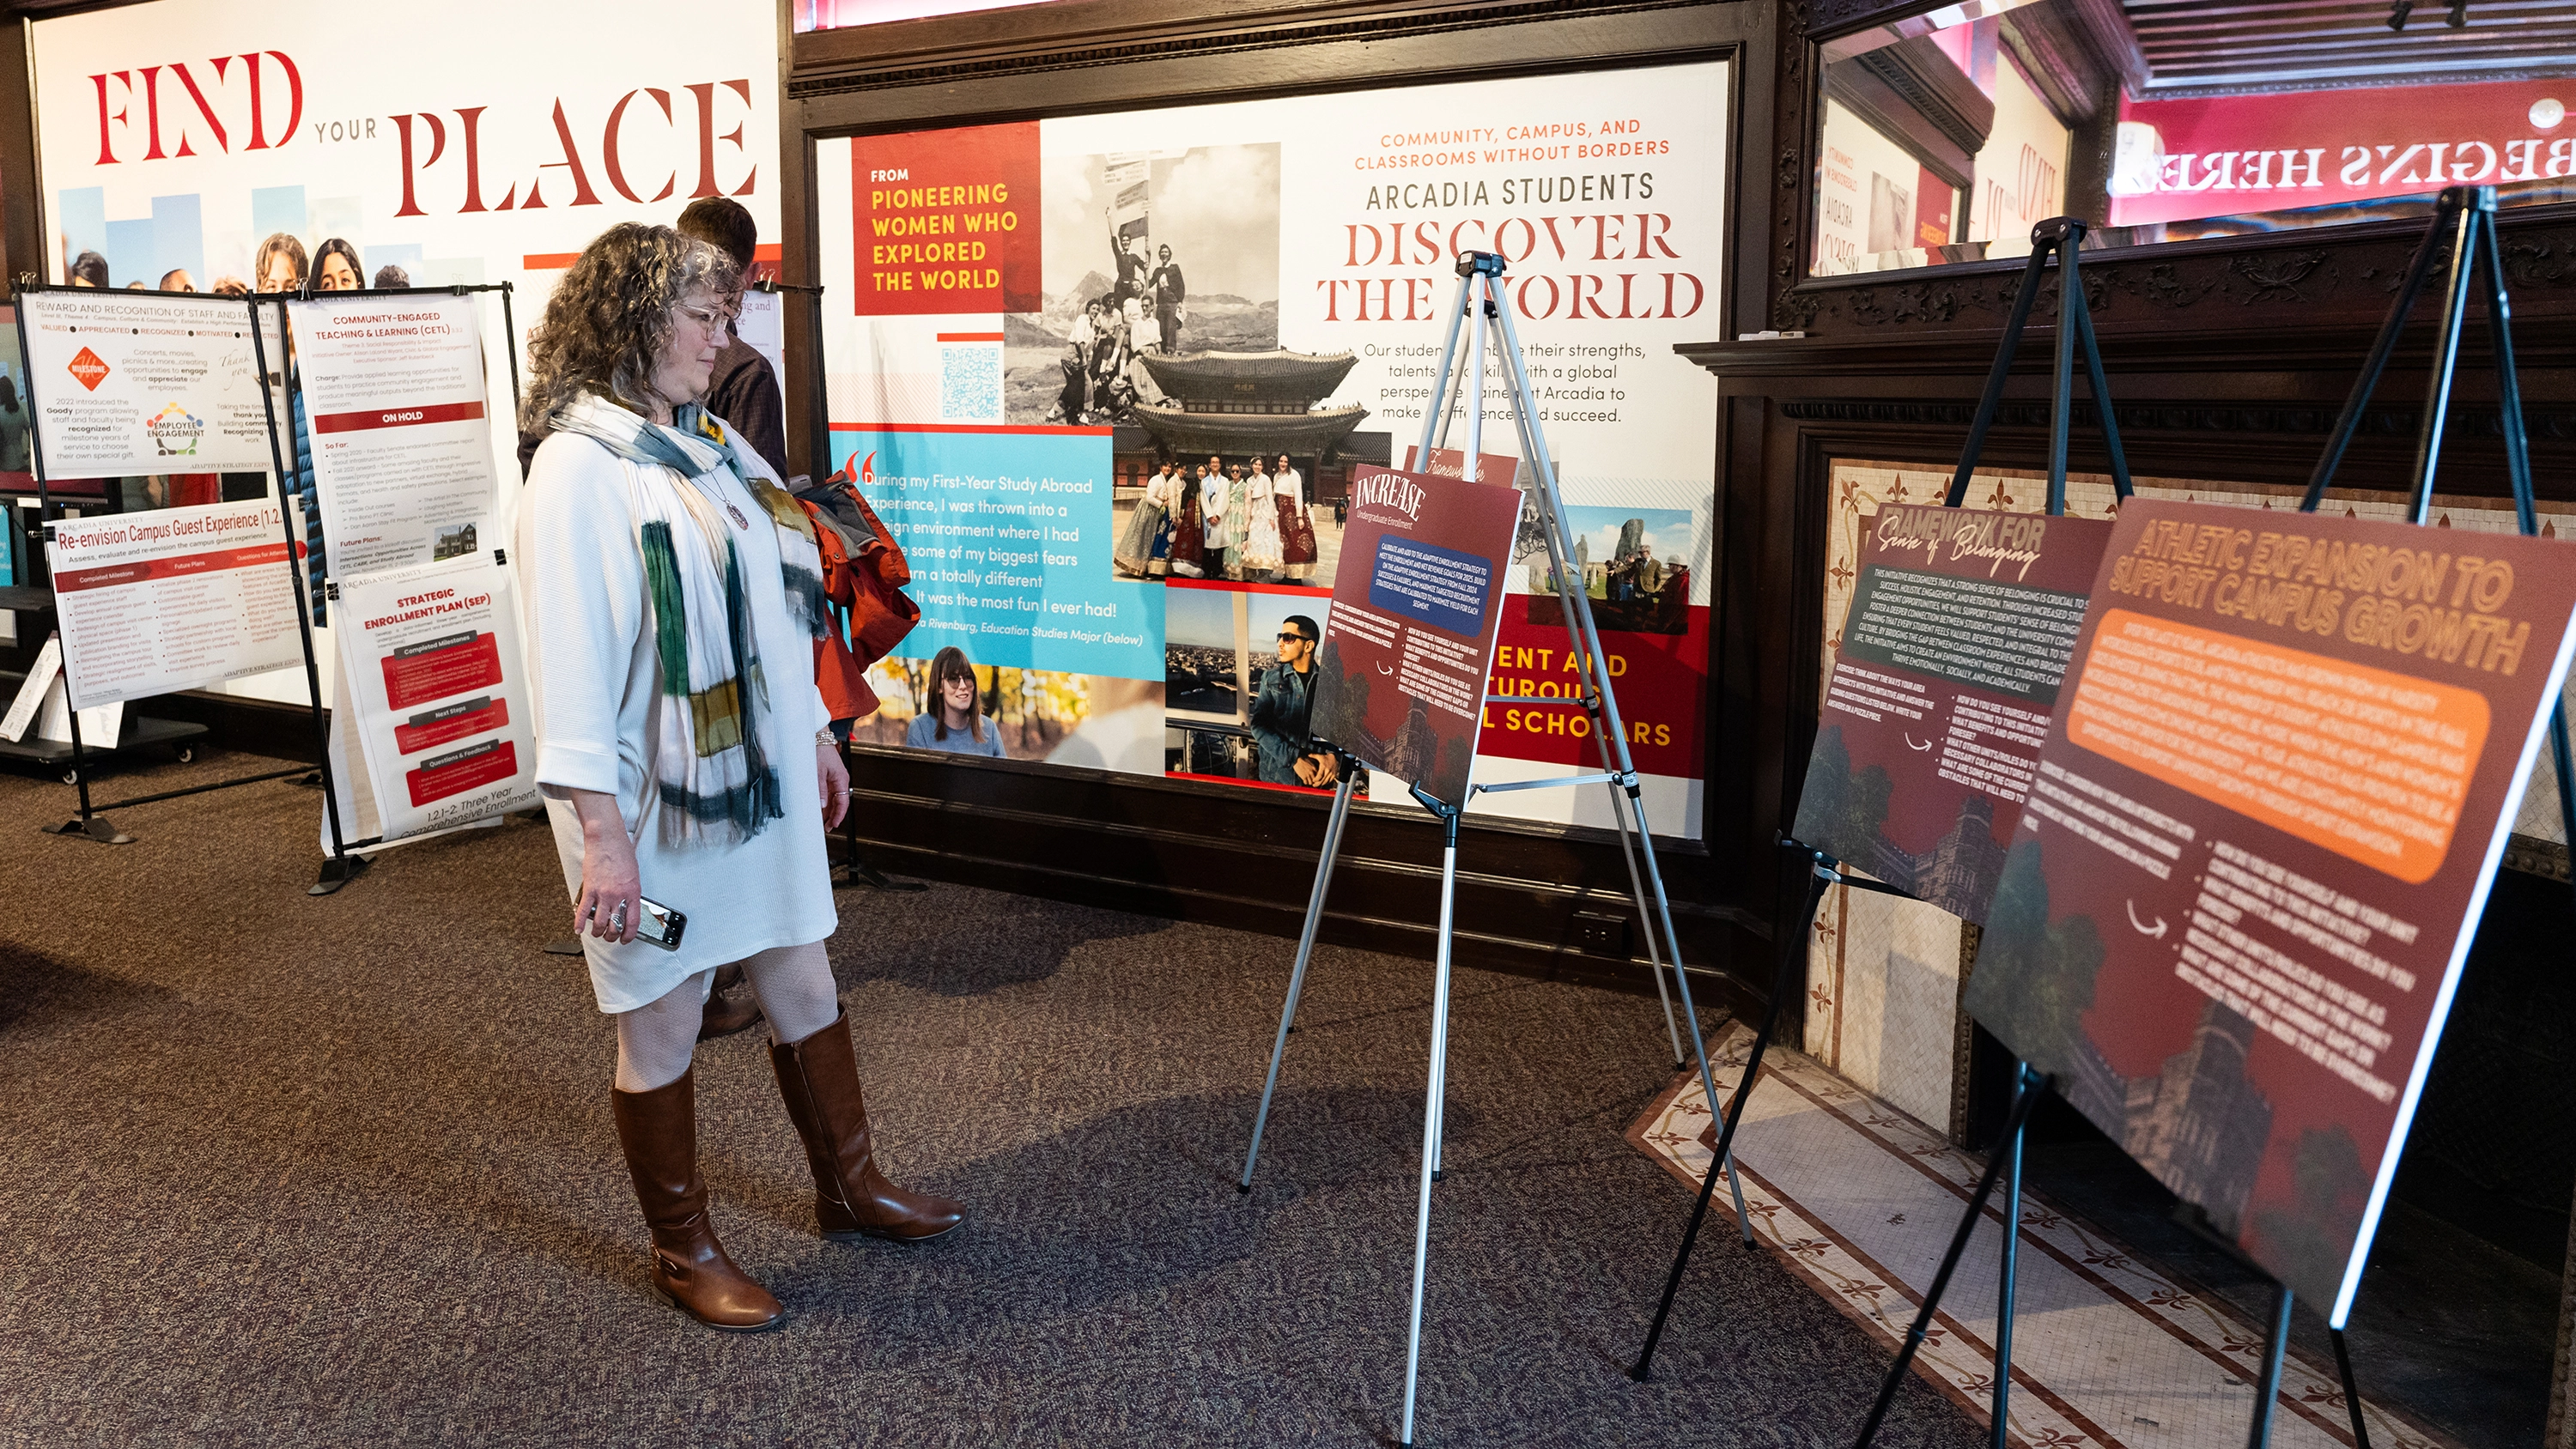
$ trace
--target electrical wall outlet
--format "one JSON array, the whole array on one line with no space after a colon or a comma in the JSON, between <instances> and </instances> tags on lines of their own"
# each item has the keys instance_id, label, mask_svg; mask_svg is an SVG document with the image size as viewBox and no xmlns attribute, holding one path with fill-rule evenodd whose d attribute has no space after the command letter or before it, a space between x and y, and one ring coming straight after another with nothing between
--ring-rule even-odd
<instances>
[{"instance_id":1,"label":"electrical wall outlet","mask_svg":"<svg viewBox=\"0 0 2576 1449\"><path fill-rule=\"evenodd\" d=\"M1625 916L1591 912L1578 912L1573 915L1574 939L1578 947L1587 954L1625 960L1630 956L1629 937L1629 918Z\"/></svg>"}]
</instances>

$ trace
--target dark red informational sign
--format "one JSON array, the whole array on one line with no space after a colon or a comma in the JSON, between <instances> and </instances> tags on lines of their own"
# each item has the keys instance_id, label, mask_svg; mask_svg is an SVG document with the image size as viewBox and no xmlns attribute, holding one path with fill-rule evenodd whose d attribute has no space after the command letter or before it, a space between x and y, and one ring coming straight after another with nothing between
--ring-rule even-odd
<instances>
[{"instance_id":1,"label":"dark red informational sign","mask_svg":"<svg viewBox=\"0 0 2576 1449\"><path fill-rule=\"evenodd\" d=\"M500 687L503 677L495 635L470 631L401 647L380 660L390 708L406 709L468 690Z\"/></svg>"},{"instance_id":2,"label":"dark red informational sign","mask_svg":"<svg viewBox=\"0 0 2576 1449\"><path fill-rule=\"evenodd\" d=\"M2058 699L2061 680L2112 525L2098 520L1924 506L1883 507L1862 540L1858 573L1793 831L1794 838L1969 921L1983 922Z\"/></svg>"},{"instance_id":3,"label":"dark red informational sign","mask_svg":"<svg viewBox=\"0 0 2576 1449\"><path fill-rule=\"evenodd\" d=\"M1030 122L854 138L852 143L854 235L854 311L861 316L1024 313L1040 310L1042 258L1038 123Z\"/></svg>"},{"instance_id":4,"label":"dark red informational sign","mask_svg":"<svg viewBox=\"0 0 2576 1449\"><path fill-rule=\"evenodd\" d=\"M517 770L515 746L509 739L486 740L446 755L429 758L403 776L412 806L419 807L496 781L509 779Z\"/></svg>"},{"instance_id":5,"label":"dark red informational sign","mask_svg":"<svg viewBox=\"0 0 2576 1449\"><path fill-rule=\"evenodd\" d=\"M2129 1154L2293 1290L2344 1319L2480 912L2564 673L2576 600L2576 550L2561 542L2191 504L2131 501L2117 520L1965 997L1969 1010Z\"/></svg>"},{"instance_id":6,"label":"dark red informational sign","mask_svg":"<svg viewBox=\"0 0 2576 1449\"><path fill-rule=\"evenodd\" d=\"M1517 489L1365 466L1355 470L1334 593L1320 652L1321 673L1309 726L1316 737L1454 806L1465 803L1510 553L1523 496Z\"/></svg>"}]
</instances>

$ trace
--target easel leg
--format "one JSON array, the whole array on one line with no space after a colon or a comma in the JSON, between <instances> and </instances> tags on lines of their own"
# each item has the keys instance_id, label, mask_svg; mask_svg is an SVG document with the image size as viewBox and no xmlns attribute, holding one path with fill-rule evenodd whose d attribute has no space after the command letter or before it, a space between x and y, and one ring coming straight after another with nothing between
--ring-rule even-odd
<instances>
[{"instance_id":1,"label":"easel leg","mask_svg":"<svg viewBox=\"0 0 2576 1449\"><path fill-rule=\"evenodd\" d=\"M1652 1358L1665 1327L1684 1272L1720 1176L1730 1177L1731 1147L1757 1079L1763 1057L1793 983L1793 967L1804 958L1806 936L1831 875L1821 860L1810 853L1807 889L1803 907L1779 944L1781 962L1770 1003L1756 1032L1735 1095L1714 1148L1712 1162L1694 1206L1641 1353L1628 1375L1639 1383L1649 1380ZM1739 1213L1743 1212L1740 1191L1737 1198Z\"/></svg>"},{"instance_id":2,"label":"easel leg","mask_svg":"<svg viewBox=\"0 0 2576 1449\"><path fill-rule=\"evenodd\" d=\"M1400 1443L1407 1449L1413 1444L1427 1261L1429 1220L1439 1145L1441 1105L1445 1090L1446 1042L1451 979L1452 933L1456 862L1457 814L1453 811L1443 815L1444 839L1428 1088L1425 1112L1425 1139L1418 1193L1417 1223L1404 1402Z\"/></svg>"},{"instance_id":3,"label":"easel leg","mask_svg":"<svg viewBox=\"0 0 2576 1449\"><path fill-rule=\"evenodd\" d=\"M2257 1389L2257 1400L2249 1430L2248 1449L2267 1449L2280 1389L2287 1340L2289 1335L2293 1294L2287 1286L2276 1284L2276 1298L2271 1335L2265 1351L2264 1366Z\"/></svg>"},{"instance_id":4,"label":"easel leg","mask_svg":"<svg viewBox=\"0 0 2576 1449\"><path fill-rule=\"evenodd\" d=\"M1861 1429L1854 1449L1868 1449L1932 1325L1942 1298L2006 1163L2004 1152L1993 1154L1975 1189L1943 1259ZM2046 1087L2046 1079L2023 1076L2018 1084L2005 1131L2005 1141L2018 1141L2029 1115Z\"/></svg>"},{"instance_id":5,"label":"easel leg","mask_svg":"<svg viewBox=\"0 0 2576 1449\"><path fill-rule=\"evenodd\" d=\"M1260 1103L1237 1191L1249 1194L1262 1135L1282 1064L1287 1036L1293 1028L1294 1017L1323 911L1355 785L1355 772L1345 766L1328 817L1316 874Z\"/></svg>"},{"instance_id":6,"label":"easel leg","mask_svg":"<svg viewBox=\"0 0 2576 1449\"><path fill-rule=\"evenodd\" d=\"M2012 1344L2016 1310L2018 1229L2021 1218L2021 1186L2025 1129L2017 1125L1998 1151L2005 1159L2005 1196L2000 1264L1998 1322L1996 1327L1991 1449L2009 1449L2009 1403L2013 1355ZM2016 1063L2015 1092L2028 1091L2031 1071L2026 1063Z\"/></svg>"},{"instance_id":7,"label":"easel leg","mask_svg":"<svg viewBox=\"0 0 2576 1449\"><path fill-rule=\"evenodd\" d=\"M1635 854L1637 843L1631 832L1624 793L1616 783L1607 785L1620 838L1622 854L1631 882L1631 895L1638 912L1639 923L1644 932L1650 961L1650 973L1655 981L1667 1026L1675 1071L1682 1070L1686 1064L1670 989L1664 981L1662 951ZM1617 767L1608 760L1605 747L1605 768L1615 771Z\"/></svg>"},{"instance_id":8,"label":"easel leg","mask_svg":"<svg viewBox=\"0 0 2576 1449\"><path fill-rule=\"evenodd\" d=\"M2355 1449L2369 1449L2370 1442L2344 1329L2336 1328L2330 1330L2343 1392L2354 1437Z\"/></svg>"}]
</instances>

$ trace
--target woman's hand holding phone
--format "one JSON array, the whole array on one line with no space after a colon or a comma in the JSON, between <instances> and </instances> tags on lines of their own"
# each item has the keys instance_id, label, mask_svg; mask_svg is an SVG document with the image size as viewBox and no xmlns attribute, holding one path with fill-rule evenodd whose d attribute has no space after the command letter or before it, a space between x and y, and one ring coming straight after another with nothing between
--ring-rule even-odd
<instances>
[{"instance_id":1,"label":"woman's hand holding phone","mask_svg":"<svg viewBox=\"0 0 2576 1449\"><path fill-rule=\"evenodd\" d=\"M574 905L574 935L588 934L613 945L635 940L643 924L639 873L633 841L628 836L614 797L604 792L577 790L569 791L581 824L584 838L582 887Z\"/></svg>"}]
</instances>

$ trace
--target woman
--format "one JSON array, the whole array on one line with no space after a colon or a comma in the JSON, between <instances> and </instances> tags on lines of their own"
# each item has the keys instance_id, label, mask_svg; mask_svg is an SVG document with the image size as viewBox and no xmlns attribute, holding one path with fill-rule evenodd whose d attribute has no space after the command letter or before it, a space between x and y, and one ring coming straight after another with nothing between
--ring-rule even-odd
<instances>
[{"instance_id":1,"label":"woman","mask_svg":"<svg viewBox=\"0 0 2576 1449\"><path fill-rule=\"evenodd\" d=\"M1318 556L1318 547L1300 473L1293 466L1289 455L1280 455L1273 480L1283 565L1278 575L1286 582L1310 584Z\"/></svg>"},{"instance_id":2,"label":"woman","mask_svg":"<svg viewBox=\"0 0 2576 1449\"><path fill-rule=\"evenodd\" d=\"M1144 484L1143 495L1113 551L1113 560L1118 569L1131 576L1144 577L1156 571L1153 566L1161 561L1163 524L1171 479L1171 465L1165 464Z\"/></svg>"},{"instance_id":3,"label":"woman","mask_svg":"<svg viewBox=\"0 0 2576 1449\"><path fill-rule=\"evenodd\" d=\"M1005 758L997 726L981 714L976 704L979 686L971 663L962 649L949 645L934 655L927 682L933 708L928 712L916 714L907 728L905 744L917 748L992 758Z\"/></svg>"},{"instance_id":4,"label":"woman","mask_svg":"<svg viewBox=\"0 0 2576 1449\"><path fill-rule=\"evenodd\" d=\"M1195 579L1203 576L1205 553L1200 483L1206 478L1203 464L1193 473L1186 469L1175 477L1173 487L1177 500L1174 517L1168 528L1170 573L1180 577Z\"/></svg>"},{"instance_id":5,"label":"woman","mask_svg":"<svg viewBox=\"0 0 2576 1449\"><path fill-rule=\"evenodd\" d=\"M363 263L354 245L345 239L333 237L320 244L313 256L313 290L318 291L352 291L364 289L366 285Z\"/></svg>"},{"instance_id":6,"label":"woman","mask_svg":"<svg viewBox=\"0 0 2576 1449\"><path fill-rule=\"evenodd\" d=\"M277 232L264 239L255 252L253 273L256 290L263 294L300 291L303 287L307 264L307 255L301 241L291 233Z\"/></svg>"},{"instance_id":7,"label":"woman","mask_svg":"<svg viewBox=\"0 0 2576 1449\"><path fill-rule=\"evenodd\" d=\"M692 1054L714 970L740 961L772 1028L771 1063L814 1174L822 1235L921 1240L957 1226L959 1204L895 1187L878 1170L850 1037L823 946L837 924L823 834L848 808L848 784L815 682L812 647L825 625L812 524L755 453L695 403L727 341L724 307L738 280L728 256L667 227L621 223L597 237L559 281L528 347L533 376L519 423L550 433L534 457L516 530L539 769L598 1005L617 1026L613 1119L652 1240L654 1286L709 1327L754 1332L783 1322L781 1304L733 1265L713 1231L696 1156ZM689 917L676 950L643 940L647 896Z\"/></svg>"},{"instance_id":8,"label":"woman","mask_svg":"<svg viewBox=\"0 0 2576 1449\"><path fill-rule=\"evenodd\" d=\"M1248 522L1243 558L1244 575L1269 575L1283 565L1279 517L1272 480L1262 459L1257 456L1251 459L1244 483L1244 506L1242 515Z\"/></svg>"},{"instance_id":9,"label":"woman","mask_svg":"<svg viewBox=\"0 0 2576 1449\"><path fill-rule=\"evenodd\" d=\"M1223 578L1241 582L1245 577L1244 554L1249 532L1249 520L1247 512L1247 489L1242 464L1227 465L1223 481L1224 493L1223 507L1227 523L1226 543L1223 554Z\"/></svg>"}]
</instances>

